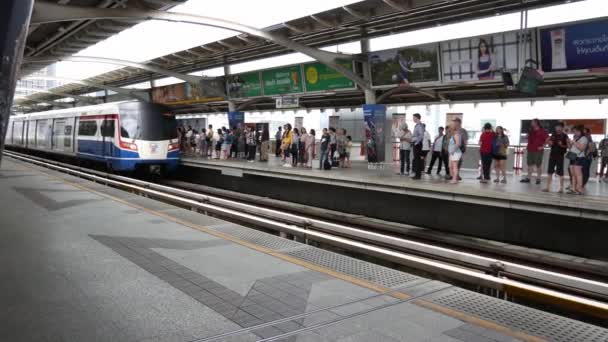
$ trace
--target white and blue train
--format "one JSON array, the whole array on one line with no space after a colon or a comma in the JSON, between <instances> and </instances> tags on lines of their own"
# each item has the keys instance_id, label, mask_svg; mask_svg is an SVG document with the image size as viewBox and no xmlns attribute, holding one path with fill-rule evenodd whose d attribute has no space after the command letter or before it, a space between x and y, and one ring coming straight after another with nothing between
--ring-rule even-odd
<instances>
[{"instance_id":1,"label":"white and blue train","mask_svg":"<svg viewBox=\"0 0 608 342\"><path fill-rule=\"evenodd\" d=\"M175 116L166 108L154 104L136 101L128 101L19 115L10 117L5 141L7 146L22 149L72 157L82 160L100 162L115 171L131 171L143 169L166 172L172 172L178 167L180 156L179 143Z\"/></svg>"}]
</instances>

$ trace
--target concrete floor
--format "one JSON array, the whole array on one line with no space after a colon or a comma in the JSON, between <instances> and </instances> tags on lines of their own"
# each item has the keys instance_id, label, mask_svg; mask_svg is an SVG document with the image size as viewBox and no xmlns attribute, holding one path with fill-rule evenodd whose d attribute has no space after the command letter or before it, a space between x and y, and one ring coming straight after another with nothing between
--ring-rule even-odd
<instances>
[{"instance_id":1,"label":"concrete floor","mask_svg":"<svg viewBox=\"0 0 608 342\"><path fill-rule=\"evenodd\" d=\"M456 288L451 285L388 269L269 235L79 179L5 159L0 170L0 283L0 341L252 341L256 340L311 341L511 341L527 334L514 330L514 335L489 329L493 325L473 324L460 316L455 317L417 305L414 300ZM311 253L344 271L355 269L364 280L358 280L323 266L314 266L301 260ZM235 238L220 238L228 235L255 241L260 247L241 243ZM398 291L407 295L399 297L388 291ZM384 284L371 286L369 281ZM172 217L192 223L186 224Z\"/></svg>"}]
</instances>

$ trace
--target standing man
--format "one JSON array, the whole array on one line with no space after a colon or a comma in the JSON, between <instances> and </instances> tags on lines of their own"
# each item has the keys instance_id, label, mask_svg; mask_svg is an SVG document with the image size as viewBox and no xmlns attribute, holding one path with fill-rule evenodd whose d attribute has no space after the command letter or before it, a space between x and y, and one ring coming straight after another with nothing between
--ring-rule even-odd
<instances>
[{"instance_id":1,"label":"standing man","mask_svg":"<svg viewBox=\"0 0 608 342\"><path fill-rule=\"evenodd\" d=\"M539 119L533 119L531 123L531 127L528 133L527 156L528 176L520 181L522 183L530 183L535 171L537 174L536 183L537 185L541 184L542 164L543 161L544 145L548 137L548 135L544 128L542 127Z\"/></svg>"},{"instance_id":2,"label":"standing man","mask_svg":"<svg viewBox=\"0 0 608 342\"><path fill-rule=\"evenodd\" d=\"M400 167L400 171L399 175L403 176L404 175L409 175L410 170L411 150L412 135L410 130L408 129L408 125L404 123L401 129L399 136L400 143L399 147Z\"/></svg>"},{"instance_id":3,"label":"standing man","mask_svg":"<svg viewBox=\"0 0 608 342\"><path fill-rule=\"evenodd\" d=\"M562 193L564 189L564 156L568 147L568 137L564 132L564 127L562 123L558 123L555 127L555 133L551 135L551 137L547 139L547 144L551 148L549 160L548 173L547 186L541 191L546 192L550 192L553 176L556 173L560 178L560 182L559 193Z\"/></svg>"},{"instance_id":4,"label":"standing man","mask_svg":"<svg viewBox=\"0 0 608 342\"><path fill-rule=\"evenodd\" d=\"M324 169L324 164L327 159L328 161L328 151L330 143L330 136L328 132L327 128L323 128L322 134L320 142L320 163L319 168L320 170Z\"/></svg>"},{"instance_id":5,"label":"standing man","mask_svg":"<svg viewBox=\"0 0 608 342\"><path fill-rule=\"evenodd\" d=\"M416 113L413 117L415 125L412 138L413 150L413 170L415 174L411 179L417 180L421 179L421 175L423 167L423 157L422 148L425 132L425 127L421 122L421 118L420 114Z\"/></svg>"},{"instance_id":6,"label":"standing man","mask_svg":"<svg viewBox=\"0 0 608 342\"><path fill-rule=\"evenodd\" d=\"M432 145L432 157L427 172L430 175L432 172L433 166L438 159L438 167L437 174L438 176L441 172L443 160L442 155L444 136L444 127L439 127L438 131L438 135L435 139Z\"/></svg>"},{"instance_id":7,"label":"standing man","mask_svg":"<svg viewBox=\"0 0 608 342\"><path fill-rule=\"evenodd\" d=\"M279 157L281 152L281 142L283 133L282 132L282 128L283 127L279 126L277 131L275 134L275 153L276 157Z\"/></svg>"},{"instance_id":8,"label":"standing man","mask_svg":"<svg viewBox=\"0 0 608 342\"><path fill-rule=\"evenodd\" d=\"M599 150L601 158L600 178L599 179L600 183L602 181L607 182L608 180L608 172L605 173L605 171L608 166L608 136L607 136L600 142L599 146Z\"/></svg>"}]
</instances>

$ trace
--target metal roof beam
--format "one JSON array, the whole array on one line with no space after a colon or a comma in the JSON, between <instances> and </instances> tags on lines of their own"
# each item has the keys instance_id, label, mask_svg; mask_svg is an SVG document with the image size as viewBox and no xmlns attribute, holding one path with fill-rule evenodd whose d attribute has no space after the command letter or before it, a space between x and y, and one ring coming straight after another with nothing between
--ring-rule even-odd
<instances>
[{"instance_id":1,"label":"metal roof beam","mask_svg":"<svg viewBox=\"0 0 608 342\"><path fill-rule=\"evenodd\" d=\"M56 91L47 89L43 89L24 87L17 87L16 90L19 91L28 91L38 93L45 93L64 97L68 97L85 102L97 104L99 103L99 100L95 98L91 97L75 95ZM28 101L30 99L24 98L25 101Z\"/></svg>"},{"instance_id":2,"label":"metal roof beam","mask_svg":"<svg viewBox=\"0 0 608 342\"><path fill-rule=\"evenodd\" d=\"M351 70L340 64L340 60L351 60L355 58L351 55L334 53L317 49L292 40L289 37L227 20L183 13L136 9L132 8L123 9L103 8L94 8L75 6L64 6L46 1L36 1L31 23L36 24L79 20L102 19L112 19L116 20L127 19L151 19L195 24L226 29L259 37L275 43L291 50L302 53L338 71L364 89L370 89L370 83Z\"/></svg>"},{"instance_id":3,"label":"metal roof beam","mask_svg":"<svg viewBox=\"0 0 608 342\"><path fill-rule=\"evenodd\" d=\"M148 97L146 92L131 89L116 87L94 82L83 80L78 80L69 78L48 76L32 76L21 79L24 80L45 80L67 82L75 84L78 84L110 91L139 100L148 101Z\"/></svg>"}]
</instances>

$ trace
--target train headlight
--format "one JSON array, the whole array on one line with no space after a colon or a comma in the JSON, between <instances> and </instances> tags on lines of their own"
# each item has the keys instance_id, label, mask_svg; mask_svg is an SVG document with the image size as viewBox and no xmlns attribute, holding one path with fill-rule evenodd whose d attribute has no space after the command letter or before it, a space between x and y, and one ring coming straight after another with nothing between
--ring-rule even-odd
<instances>
[{"instance_id":1,"label":"train headlight","mask_svg":"<svg viewBox=\"0 0 608 342\"><path fill-rule=\"evenodd\" d=\"M120 147L124 149L132 150L133 151L138 151L138 148L136 144L134 143L130 143L122 141L120 141Z\"/></svg>"},{"instance_id":2,"label":"train headlight","mask_svg":"<svg viewBox=\"0 0 608 342\"><path fill-rule=\"evenodd\" d=\"M170 143L169 146L169 151L172 151L179 150L180 146L180 144L178 143Z\"/></svg>"}]
</instances>

